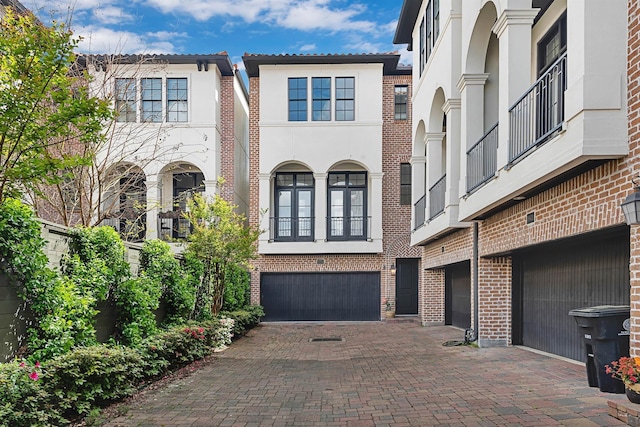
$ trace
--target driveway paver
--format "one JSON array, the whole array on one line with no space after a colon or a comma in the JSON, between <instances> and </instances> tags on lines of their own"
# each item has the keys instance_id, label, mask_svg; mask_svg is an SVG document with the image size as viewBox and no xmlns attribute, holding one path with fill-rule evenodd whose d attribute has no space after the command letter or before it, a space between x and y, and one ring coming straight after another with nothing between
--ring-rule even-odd
<instances>
[{"instance_id":1,"label":"driveway paver","mask_svg":"<svg viewBox=\"0 0 640 427\"><path fill-rule=\"evenodd\" d=\"M107 426L341 426L358 427L381 426L616 426L625 424L607 414L607 400L626 402L625 395L613 395L588 387L584 366L517 348L477 348L466 346L443 346L442 342L462 339L463 332L450 326L422 327L414 323L388 322L353 323L262 324L214 358L212 362L188 377L177 380L165 387L150 391L125 414L111 421ZM339 338L344 341L309 342L311 338Z\"/></svg>"}]
</instances>

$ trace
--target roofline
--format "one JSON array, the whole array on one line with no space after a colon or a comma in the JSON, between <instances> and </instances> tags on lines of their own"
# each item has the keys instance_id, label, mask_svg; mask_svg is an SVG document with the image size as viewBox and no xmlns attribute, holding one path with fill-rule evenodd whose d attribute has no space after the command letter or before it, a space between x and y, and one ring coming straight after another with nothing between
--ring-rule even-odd
<instances>
[{"instance_id":1,"label":"roofline","mask_svg":"<svg viewBox=\"0 0 640 427\"><path fill-rule=\"evenodd\" d=\"M411 74L411 66L399 65L400 54L394 52L392 53L366 54L336 54L314 55L302 55L290 54L282 55L260 54L251 54L247 53L242 57L248 77L259 77L259 67L262 65L304 65L309 64L313 65L320 64L360 64L379 63L383 64L383 75L398 75Z\"/></svg>"},{"instance_id":2,"label":"roofline","mask_svg":"<svg viewBox=\"0 0 640 427\"><path fill-rule=\"evenodd\" d=\"M78 55L78 58L85 58L85 61L94 65L98 68L104 69L110 63L126 64L147 63L186 64L193 64L197 66L198 71L208 71L210 64L215 64L223 76L235 76L235 68L226 52L222 52L217 54L153 54L109 55L105 54L93 55Z\"/></svg>"},{"instance_id":3,"label":"roofline","mask_svg":"<svg viewBox=\"0 0 640 427\"><path fill-rule=\"evenodd\" d=\"M412 39L413 30L416 23L422 2L421 0L404 0L401 10L393 41L394 44L408 44L407 50L411 51L413 50Z\"/></svg>"}]
</instances>

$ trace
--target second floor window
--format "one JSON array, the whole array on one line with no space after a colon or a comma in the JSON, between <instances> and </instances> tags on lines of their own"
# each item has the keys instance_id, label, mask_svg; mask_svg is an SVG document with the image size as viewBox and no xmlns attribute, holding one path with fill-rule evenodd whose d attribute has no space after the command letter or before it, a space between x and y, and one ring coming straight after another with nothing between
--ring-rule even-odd
<instances>
[{"instance_id":1,"label":"second floor window","mask_svg":"<svg viewBox=\"0 0 640 427\"><path fill-rule=\"evenodd\" d=\"M141 117L142 122L162 122L162 78L143 78L141 81L141 98L142 102Z\"/></svg>"},{"instance_id":2,"label":"second floor window","mask_svg":"<svg viewBox=\"0 0 640 427\"><path fill-rule=\"evenodd\" d=\"M336 121L353 121L355 118L355 77L339 77L335 79L336 93L336 112L335 110L336 117Z\"/></svg>"},{"instance_id":3,"label":"second floor window","mask_svg":"<svg viewBox=\"0 0 640 427\"><path fill-rule=\"evenodd\" d=\"M313 209L314 179L312 173L278 173L276 176L275 189L275 211L276 215L274 221L275 240L283 241L290 240L294 241L309 240L313 240Z\"/></svg>"},{"instance_id":4,"label":"second floor window","mask_svg":"<svg viewBox=\"0 0 640 427\"><path fill-rule=\"evenodd\" d=\"M400 205L411 205L411 164L407 163L402 163L400 166Z\"/></svg>"},{"instance_id":5,"label":"second floor window","mask_svg":"<svg viewBox=\"0 0 640 427\"><path fill-rule=\"evenodd\" d=\"M314 77L312 80L312 120L317 121L327 121L331 120L331 78L325 77Z\"/></svg>"},{"instance_id":6,"label":"second floor window","mask_svg":"<svg viewBox=\"0 0 640 427\"><path fill-rule=\"evenodd\" d=\"M307 121L307 78L288 78L288 97L289 121Z\"/></svg>"},{"instance_id":7,"label":"second floor window","mask_svg":"<svg viewBox=\"0 0 640 427\"><path fill-rule=\"evenodd\" d=\"M330 216L328 220L328 238L336 240L365 240L368 236L367 199L367 172L340 172L338 173L330 173L328 177L329 195L328 201Z\"/></svg>"},{"instance_id":8,"label":"second floor window","mask_svg":"<svg viewBox=\"0 0 640 427\"><path fill-rule=\"evenodd\" d=\"M167 78L167 122L186 122L188 119L188 105L187 78Z\"/></svg>"},{"instance_id":9,"label":"second floor window","mask_svg":"<svg viewBox=\"0 0 640 427\"><path fill-rule=\"evenodd\" d=\"M394 93L395 114L394 116L396 120L403 120L407 119L408 92L408 86L404 85L400 86L395 86Z\"/></svg>"},{"instance_id":10,"label":"second floor window","mask_svg":"<svg viewBox=\"0 0 640 427\"><path fill-rule=\"evenodd\" d=\"M116 120L119 122L136 122L136 80L133 78L117 78L115 82L116 87L115 94L115 98L116 105L115 105L117 116Z\"/></svg>"}]
</instances>

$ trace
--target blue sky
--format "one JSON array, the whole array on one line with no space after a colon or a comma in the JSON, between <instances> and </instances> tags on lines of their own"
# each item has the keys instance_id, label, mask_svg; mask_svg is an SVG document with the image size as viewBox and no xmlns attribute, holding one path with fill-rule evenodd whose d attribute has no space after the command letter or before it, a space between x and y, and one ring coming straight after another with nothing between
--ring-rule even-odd
<instances>
[{"instance_id":1,"label":"blue sky","mask_svg":"<svg viewBox=\"0 0 640 427\"><path fill-rule=\"evenodd\" d=\"M266 54L376 53L396 51L402 54L401 62L410 64L405 45L393 45L392 40L403 0L20 0L24 5L37 13L44 22L50 21L52 16L65 21L71 15L71 26L75 34L84 37L79 49L85 53L154 53L207 54L227 51L233 62L242 67L241 57L245 52Z\"/></svg>"}]
</instances>

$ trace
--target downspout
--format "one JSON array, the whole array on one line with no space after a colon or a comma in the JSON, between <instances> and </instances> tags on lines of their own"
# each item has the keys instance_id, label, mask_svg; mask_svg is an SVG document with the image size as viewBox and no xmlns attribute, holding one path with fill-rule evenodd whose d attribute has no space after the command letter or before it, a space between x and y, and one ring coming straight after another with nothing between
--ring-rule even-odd
<instances>
[{"instance_id":1,"label":"downspout","mask_svg":"<svg viewBox=\"0 0 640 427\"><path fill-rule=\"evenodd\" d=\"M479 232L478 221L473 221L473 270L474 292L474 326L473 337L470 338L470 341L477 341L479 336L479 294L478 296L479 286L478 282L479 278L479 274L478 270L479 266Z\"/></svg>"}]
</instances>

